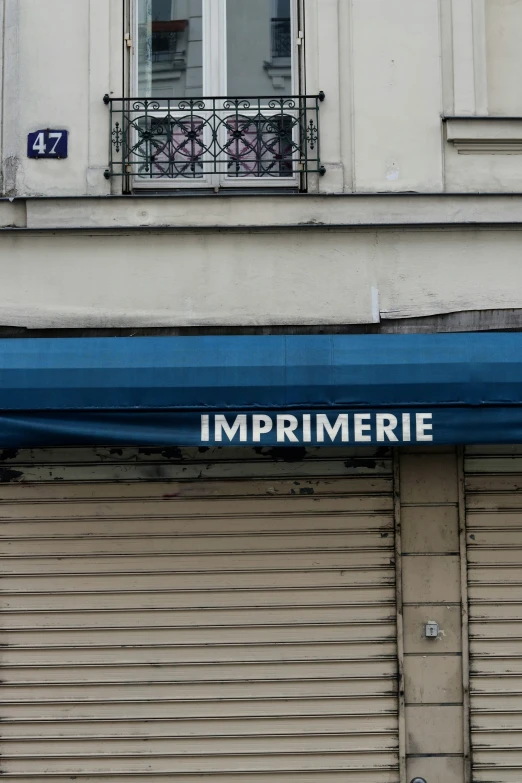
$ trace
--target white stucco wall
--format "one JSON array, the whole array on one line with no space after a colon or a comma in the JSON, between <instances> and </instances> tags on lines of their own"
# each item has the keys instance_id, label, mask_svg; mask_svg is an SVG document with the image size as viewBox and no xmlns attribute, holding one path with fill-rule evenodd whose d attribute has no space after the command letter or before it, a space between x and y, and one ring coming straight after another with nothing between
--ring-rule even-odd
<instances>
[{"instance_id":1,"label":"white stucco wall","mask_svg":"<svg viewBox=\"0 0 522 783\"><path fill-rule=\"evenodd\" d=\"M515 32L522 23L522 0L424 0L304 0L306 92L326 91L326 101L321 105L322 159L328 168L324 178L310 181L312 195L206 196L98 198L117 193L119 184L102 177L108 161L109 114L101 99L107 91L118 97L123 90L123 0L0 0L2 62L0 142L5 193L16 200L0 202L0 326L53 327L315 325L368 324L383 318L408 318L471 310L522 308L522 194L522 138L522 119L475 121L493 111L504 115L518 106L519 87L507 82L518 78ZM49 126L70 130L69 158L64 161L27 160L26 134ZM441 115L460 115L464 120L444 122ZM478 196L486 191L506 195Z\"/></svg>"},{"instance_id":2,"label":"white stucco wall","mask_svg":"<svg viewBox=\"0 0 522 783\"><path fill-rule=\"evenodd\" d=\"M3 99L3 164L8 167L7 195L78 195L109 193L109 185L102 176L107 164L108 136L109 125L107 109L103 104L103 95L113 89L121 93L122 29L122 3L118 0L4 0L11 31L4 35L3 48L4 82L10 86ZM48 127L69 130L69 158L61 161L31 160L27 159L27 133Z\"/></svg>"},{"instance_id":3,"label":"white stucco wall","mask_svg":"<svg viewBox=\"0 0 522 783\"><path fill-rule=\"evenodd\" d=\"M319 325L376 323L383 318L403 318L485 308L522 308L522 267L519 263L522 229L510 230L415 228L407 229L304 230L197 233L193 231L75 234L0 235L0 324L33 327L80 327L243 325Z\"/></svg>"},{"instance_id":4,"label":"white stucco wall","mask_svg":"<svg viewBox=\"0 0 522 783\"><path fill-rule=\"evenodd\" d=\"M328 174L310 187L327 192L417 191L424 192L489 189L515 189L520 157L512 163L517 176L509 176L510 162L494 160L498 152L489 153L487 161L475 155L465 161L455 160L445 139L441 114L520 113L520 51L518 30L522 29L522 0L306 0L304 23L306 58L306 87L309 94L323 89L328 97L321 107L322 155ZM2 0L4 25L1 32L2 64L4 68L2 164L9 195L79 195L108 193L111 187L103 177L108 157L108 111L102 102L103 93L122 94L123 0ZM70 156L66 162L28 161L26 154L27 132L51 126L70 131Z\"/></svg>"},{"instance_id":5,"label":"white stucco wall","mask_svg":"<svg viewBox=\"0 0 522 783\"><path fill-rule=\"evenodd\" d=\"M441 129L442 92L440 58L439 7L436 0L402 0L396 3L385 0L353 0L353 101L354 133L353 142L355 166L354 189L358 191L406 191L410 190L439 191L443 188Z\"/></svg>"},{"instance_id":6,"label":"white stucco wall","mask_svg":"<svg viewBox=\"0 0 522 783\"><path fill-rule=\"evenodd\" d=\"M489 104L490 114L517 116L522 114L522 82L520 75L522 68L522 0L486 0L486 28L487 46L486 50Z\"/></svg>"}]
</instances>

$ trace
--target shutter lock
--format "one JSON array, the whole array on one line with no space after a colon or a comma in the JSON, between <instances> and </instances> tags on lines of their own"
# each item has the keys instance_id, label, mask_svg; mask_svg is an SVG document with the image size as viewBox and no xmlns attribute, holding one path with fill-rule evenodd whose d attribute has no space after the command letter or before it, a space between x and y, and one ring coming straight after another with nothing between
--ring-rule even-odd
<instances>
[{"instance_id":1,"label":"shutter lock","mask_svg":"<svg viewBox=\"0 0 522 783\"><path fill-rule=\"evenodd\" d=\"M432 621L428 621L425 626L425 638L438 638L439 632L439 628L438 623ZM413 783L417 783L414 780Z\"/></svg>"}]
</instances>

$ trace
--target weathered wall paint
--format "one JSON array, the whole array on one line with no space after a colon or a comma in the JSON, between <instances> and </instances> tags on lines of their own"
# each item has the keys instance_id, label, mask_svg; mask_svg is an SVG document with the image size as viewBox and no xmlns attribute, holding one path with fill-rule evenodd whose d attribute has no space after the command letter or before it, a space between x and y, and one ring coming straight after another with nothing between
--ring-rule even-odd
<instances>
[{"instance_id":1,"label":"weathered wall paint","mask_svg":"<svg viewBox=\"0 0 522 783\"><path fill-rule=\"evenodd\" d=\"M441 127L440 117L442 105L438 3L432 0L403 0L391 3L387 0L353 0L353 48L355 181L357 191L419 190L436 191L442 190Z\"/></svg>"},{"instance_id":2,"label":"weathered wall paint","mask_svg":"<svg viewBox=\"0 0 522 783\"><path fill-rule=\"evenodd\" d=\"M522 83L514 74L520 73L522 66L522 51L520 44L522 33L522 0L486 0L487 67L489 102L490 113L497 115L518 116L522 115Z\"/></svg>"},{"instance_id":3,"label":"weathered wall paint","mask_svg":"<svg viewBox=\"0 0 522 783\"><path fill-rule=\"evenodd\" d=\"M0 228L56 229L57 234L0 237L0 326L80 328L345 325L374 323L380 319L418 318L456 312L522 308L518 229L471 230L464 224L522 224L522 197L508 193L522 190L522 147L506 156L512 126L500 120L493 130L505 147L465 155L446 137L441 113L472 115L512 110L519 88L505 81L519 78L508 48L502 49L503 36L522 23L522 0L488 4L479 0L305 0L306 91L324 90L328 96L322 107L322 154L329 170L324 178L309 183L316 196L226 198L140 197L112 200L86 200L118 191L119 183L105 181L109 125L103 93L122 94L123 0L0 0L3 80L1 146L4 193L24 199L0 204ZM65 161L28 160L25 153L27 132L46 126L64 127L70 131L70 157ZM383 229L342 233L338 227L383 225ZM59 233L64 229L101 230L96 236ZM507 194L500 199L480 197L473 193L487 190ZM183 229L176 234L147 233L159 227ZM357 191L353 199L332 198L331 193ZM426 230L419 227L447 223L454 229ZM247 233L247 227L267 228L267 233ZM313 231L315 225L336 227L334 231ZM243 233L218 233L229 226ZM470 194L468 198L449 196L457 191ZM416 231L390 227L416 225ZM408 192L424 193L421 200ZM144 230L125 234L125 228Z\"/></svg>"},{"instance_id":4,"label":"weathered wall paint","mask_svg":"<svg viewBox=\"0 0 522 783\"><path fill-rule=\"evenodd\" d=\"M376 292L382 318L405 318L466 310L522 307L521 230L441 229L420 228L407 230L298 230L228 233L158 232L79 234L0 235L0 324L34 327L79 327L348 324L373 323Z\"/></svg>"},{"instance_id":5,"label":"weathered wall paint","mask_svg":"<svg viewBox=\"0 0 522 783\"><path fill-rule=\"evenodd\" d=\"M517 187L521 157L499 160L497 155L475 156L460 161L445 140L441 113L486 114L518 113L520 98L517 33L522 24L522 0L452 0L306 0L304 27L306 34L306 91L324 90L328 98L321 108L323 158L328 167L326 177L310 181L310 187L321 192L359 191L368 192L467 190L479 189L508 190ZM108 183L102 175L107 163L109 116L101 98L107 91L116 96L122 93L122 41L124 0L6 0L1 33L4 72L2 162L5 192L11 195L81 195L117 192L121 182ZM28 131L47 126L64 127L70 131L70 156L66 162L28 161L24 150Z\"/></svg>"}]
</instances>

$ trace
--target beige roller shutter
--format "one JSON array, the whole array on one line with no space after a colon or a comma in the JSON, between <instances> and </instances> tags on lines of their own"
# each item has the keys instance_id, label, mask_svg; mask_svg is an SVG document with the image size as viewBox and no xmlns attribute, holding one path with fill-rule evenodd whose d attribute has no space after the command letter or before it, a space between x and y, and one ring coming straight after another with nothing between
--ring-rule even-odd
<instances>
[{"instance_id":1,"label":"beige roller shutter","mask_svg":"<svg viewBox=\"0 0 522 783\"><path fill-rule=\"evenodd\" d=\"M398 767L394 535L391 458L386 452L323 450L237 450L83 449L3 453L0 511L2 525L0 771L3 777L51 782L128 780L280 783L398 783Z\"/></svg>"},{"instance_id":2,"label":"beige roller shutter","mask_svg":"<svg viewBox=\"0 0 522 783\"><path fill-rule=\"evenodd\" d=\"M522 447L468 447L465 460L466 482L468 578L470 618L472 764L474 782L521 783L522 779Z\"/></svg>"}]
</instances>

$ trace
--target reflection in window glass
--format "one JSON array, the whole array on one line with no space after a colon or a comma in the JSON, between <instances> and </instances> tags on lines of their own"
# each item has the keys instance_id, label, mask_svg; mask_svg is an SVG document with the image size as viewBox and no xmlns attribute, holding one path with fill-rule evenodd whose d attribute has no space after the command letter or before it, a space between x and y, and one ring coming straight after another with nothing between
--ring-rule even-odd
<instances>
[{"instance_id":1,"label":"reflection in window glass","mask_svg":"<svg viewBox=\"0 0 522 783\"><path fill-rule=\"evenodd\" d=\"M140 96L165 98L174 97L200 97L203 93L202 32L202 0L138 0L138 44L137 48L138 70L138 91Z\"/></svg>"},{"instance_id":2,"label":"reflection in window glass","mask_svg":"<svg viewBox=\"0 0 522 783\"><path fill-rule=\"evenodd\" d=\"M292 45L291 22L291 0L227 0L227 87L229 96L278 96L292 94Z\"/></svg>"}]
</instances>

